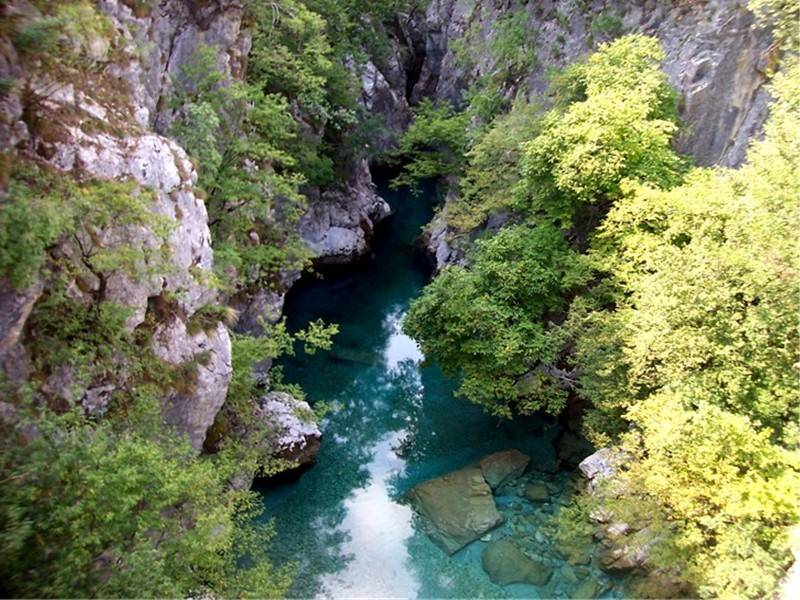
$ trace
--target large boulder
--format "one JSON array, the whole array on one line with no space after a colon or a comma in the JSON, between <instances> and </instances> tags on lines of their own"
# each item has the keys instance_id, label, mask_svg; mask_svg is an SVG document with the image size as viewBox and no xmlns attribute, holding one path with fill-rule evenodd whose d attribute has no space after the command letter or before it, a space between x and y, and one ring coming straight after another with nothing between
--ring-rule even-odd
<instances>
[{"instance_id":1,"label":"large boulder","mask_svg":"<svg viewBox=\"0 0 800 600\"><path fill-rule=\"evenodd\" d=\"M338 189L319 192L311 189L308 194L308 207L299 224L299 231L302 238L311 250L317 265L337 265L349 263L367 254L375 225L391 213L391 209L386 201L377 195L372 181L367 162L363 160L353 164L349 181Z\"/></svg>"},{"instance_id":2,"label":"large boulder","mask_svg":"<svg viewBox=\"0 0 800 600\"><path fill-rule=\"evenodd\" d=\"M529 456L515 449L510 449L494 453L482 459L479 464L484 478L493 490L497 489L504 484L521 476L524 472L531 460Z\"/></svg>"},{"instance_id":3,"label":"large boulder","mask_svg":"<svg viewBox=\"0 0 800 600\"><path fill-rule=\"evenodd\" d=\"M295 467L303 467L314 463L320 448L322 435L311 408L307 402L299 400L285 392L270 392L260 400L260 417L265 421L270 432L268 439L272 456L294 463Z\"/></svg>"},{"instance_id":4,"label":"large boulder","mask_svg":"<svg viewBox=\"0 0 800 600\"><path fill-rule=\"evenodd\" d=\"M165 421L178 431L187 435L193 448L200 452L207 433L224 402L232 375L232 352L231 343L226 327L221 322L207 331L190 332L182 318L174 317L168 321L157 326L152 338L152 348L155 355L162 360L176 366L196 363L193 376L183 381L181 386L162 400Z\"/></svg>"},{"instance_id":5,"label":"large boulder","mask_svg":"<svg viewBox=\"0 0 800 600\"><path fill-rule=\"evenodd\" d=\"M553 572L551 567L529 558L509 539L504 538L488 544L482 554L481 560L483 568L493 582L499 585L505 585L513 583L528 583L534 585L545 585L551 577Z\"/></svg>"},{"instance_id":6,"label":"large boulder","mask_svg":"<svg viewBox=\"0 0 800 600\"><path fill-rule=\"evenodd\" d=\"M498 511L492 496L492 490L485 480L480 467L468 467L419 484L409 492L408 497L413 507L425 520L426 529L431 537L442 549L451 554L457 551L467 544L477 539L503 522L503 517Z\"/></svg>"}]
</instances>

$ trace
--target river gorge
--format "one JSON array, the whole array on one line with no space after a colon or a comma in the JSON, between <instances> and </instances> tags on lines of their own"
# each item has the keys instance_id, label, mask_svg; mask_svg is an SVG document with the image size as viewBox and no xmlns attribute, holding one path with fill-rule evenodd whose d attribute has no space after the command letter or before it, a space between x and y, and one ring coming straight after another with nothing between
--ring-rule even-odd
<instances>
[{"instance_id":1,"label":"river gorge","mask_svg":"<svg viewBox=\"0 0 800 600\"><path fill-rule=\"evenodd\" d=\"M284 310L291 329L318 318L340 325L331 350L287 359L283 364L286 381L300 384L312 402L327 402L330 409L322 423L323 442L315 465L287 482L255 484L264 502L264 519L274 519L278 534L271 543L275 563L297 562L299 569L291 594L300 597L399 597L550 596L575 592L579 585L578 576L599 578L597 590L610 589L610 579L587 565L574 568L558 558L538 528L556 505L569 497L571 470L558 470L554 441L560 429L554 418L499 420L454 395L455 382L444 376L435 364L425 365L414 341L401 332L401 322L409 304L431 276L431 265L419 242L421 227L431 219L437 200L435 186L427 185L417 197L406 190L392 191L382 182L378 189L394 212L380 227L372 256L355 267L304 277L289 293ZM461 468L489 454L513 447L531 455L530 477L544 481L554 496L550 502L532 503L513 490L495 498L505 524L450 557L430 540L404 496L416 484ZM528 538L555 568L548 584L539 588L520 582L503 587L492 584L481 566L481 554L489 540L509 536Z\"/></svg>"}]
</instances>

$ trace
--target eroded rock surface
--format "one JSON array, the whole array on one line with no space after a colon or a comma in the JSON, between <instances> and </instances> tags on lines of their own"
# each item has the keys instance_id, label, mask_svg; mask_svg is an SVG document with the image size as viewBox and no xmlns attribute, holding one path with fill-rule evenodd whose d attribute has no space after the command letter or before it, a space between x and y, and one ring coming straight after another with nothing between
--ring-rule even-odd
<instances>
[{"instance_id":1,"label":"eroded rock surface","mask_svg":"<svg viewBox=\"0 0 800 600\"><path fill-rule=\"evenodd\" d=\"M313 463L320 448L322 434L316 421L313 411L307 402L296 399L289 394L282 392L271 392L260 400L259 416L268 423L268 428L273 430L268 438L268 442L271 446L273 456L295 463L297 467L306 466Z\"/></svg>"},{"instance_id":2,"label":"eroded rock surface","mask_svg":"<svg viewBox=\"0 0 800 600\"><path fill-rule=\"evenodd\" d=\"M482 459L479 464L484 478L491 488L495 490L501 487L506 483L521 476L524 472L531 460L529 456L515 449L510 449L494 453Z\"/></svg>"},{"instance_id":3,"label":"eroded rock surface","mask_svg":"<svg viewBox=\"0 0 800 600\"><path fill-rule=\"evenodd\" d=\"M409 500L418 513L424 517L427 530L432 539L445 551L452 554L502 523L503 518L497 509L492 494L492 490L484 478L480 467L468 467L417 485L408 494Z\"/></svg>"},{"instance_id":4,"label":"eroded rock surface","mask_svg":"<svg viewBox=\"0 0 800 600\"><path fill-rule=\"evenodd\" d=\"M176 318L158 326L153 336L153 350L156 356L174 365L181 365L191 362L195 363L194 374L175 391L164 399L164 413L166 422L187 435L193 448L199 452L217 413L224 403L232 374L230 338L224 325L220 323L208 331L201 330L193 334L189 332L183 320Z\"/></svg>"},{"instance_id":5,"label":"eroded rock surface","mask_svg":"<svg viewBox=\"0 0 800 600\"><path fill-rule=\"evenodd\" d=\"M526 583L534 585L543 585L547 583L553 574L553 569L549 566L529 558L509 539L504 538L489 543L484 550L481 557L482 566L493 582L499 585L507 585L513 583Z\"/></svg>"},{"instance_id":6,"label":"eroded rock surface","mask_svg":"<svg viewBox=\"0 0 800 600\"><path fill-rule=\"evenodd\" d=\"M388 204L375 191L366 161L360 161L355 164L349 180L346 185L339 189L325 191L310 197L308 208L301 220L299 229L301 236L313 252L317 264L335 265L348 263L367 254L375 225L390 214L391 210Z\"/></svg>"}]
</instances>

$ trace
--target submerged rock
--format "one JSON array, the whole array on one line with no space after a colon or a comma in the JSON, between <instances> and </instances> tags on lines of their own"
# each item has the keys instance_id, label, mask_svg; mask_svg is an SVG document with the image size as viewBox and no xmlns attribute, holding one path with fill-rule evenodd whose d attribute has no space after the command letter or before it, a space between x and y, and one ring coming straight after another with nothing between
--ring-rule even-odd
<instances>
[{"instance_id":1,"label":"submerged rock","mask_svg":"<svg viewBox=\"0 0 800 600\"><path fill-rule=\"evenodd\" d=\"M468 467L425 482L413 487L407 496L417 512L427 520L428 532L434 542L451 555L467 544L479 538L503 522L503 517L498 511L493 498L491 489L487 483L479 467Z\"/></svg>"},{"instance_id":2,"label":"submerged rock","mask_svg":"<svg viewBox=\"0 0 800 600\"><path fill-rule=\"evenodd\" d=\"M591 579L587 579L581 583L571 596L574 599L593 599L598 595L599 589L598 583Z\"/></svg>"},{"instance_id":3,"label":"submerged rock","mask_svg":"<svg viewBox=\"0 0 800 600\"><path fill-rule=\"evenodd\" d=\"M494 453L482 459L479 463L483 476L492 489L497 489L506 483L521 476L527 467L531 460L529 456L515 449L510 449Z\"/></svg>"},{"instance_id":4,"label":"submerged rock","mask_svg":"<svg viewBox=\"0 0 800 600\"><path fill-rule=\"evenodd\" d=\"M547 502L550 498L550 494L546 485L540 482L530 482L525 485L524 492L524 496L529 500L535 502Z\"/></svg>"},{"instance_id":5,"label":"submerged rock","mask_svg":"<svg viewBox=\"0 0 800 600\"><path fill-rule=\"evenodd\" d=\"M522 552L513 542L505 538L491 543L484 549L481 559L483 568L493 582L499 585L505 585L513 583L527 583L535 585L544 585L551 578L553 571L551 567L527 557Z\"/></svg>"}]
</instances>

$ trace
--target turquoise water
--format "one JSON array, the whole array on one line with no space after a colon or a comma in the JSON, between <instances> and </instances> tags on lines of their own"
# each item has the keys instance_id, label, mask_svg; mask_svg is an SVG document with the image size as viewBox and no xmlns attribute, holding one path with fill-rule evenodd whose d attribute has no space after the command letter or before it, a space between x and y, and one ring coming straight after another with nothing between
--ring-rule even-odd
<instances>
[{"instance_id":1,"label":"turquoise water","mask_svg":"<svg viewBox=\"0 0 800 600\"><path fill-rule=\"evenodd\" d=\"M357 267L320 277L306 277L291 290L285 309L290 328L297 329L315 317L340 324L340 332L331 351L284 361L286 380L301 384L311 402L325 401L332 406L323 423L323 443L316 465L291 481L257 485L265 506L265 518L274 518L277 532L271 546L275 563L296 562L300 568L291 595L298 597L443 597L508 596L537 597L564 596L577 585L561 563L553 562L557 572L545 589L517 583L503 588L492 584L480 566L480 554L486 542L477 541L449 558L419 530L411 509L403 503L403 495L417 483L464 466L493 451L515 447L533 456L532 467L550 465L554 459L552 440L558 431L555 423L542 418L502 422L453 395L455 384L435 366L420 366L422 357L415 343L399 329L410 302L430 278L430 266L415 241L433 213L435 192L429 188L418 198L381 188L395 213L382 227L373 259ZM496 499L508 521L493 536L511 535L540 546L544 558L547 545L537 542L537 526L553 507L535 507L516 495ZM562 499L569 494L568 472L541 476Z\"/></svg>"}]
</instances>

